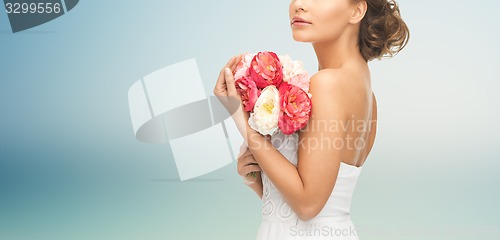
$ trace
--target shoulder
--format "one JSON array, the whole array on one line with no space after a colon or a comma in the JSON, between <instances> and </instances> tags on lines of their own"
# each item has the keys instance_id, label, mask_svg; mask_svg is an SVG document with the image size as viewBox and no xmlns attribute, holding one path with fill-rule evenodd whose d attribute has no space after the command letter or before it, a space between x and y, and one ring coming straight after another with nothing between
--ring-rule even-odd
<instances>
[{"instance_id":1,"label":"shoulder","mask_svg":"<svg viewBox=\"0 0 500 240\"><path fill-rule=\"evenodd\" d=\"M352 83L359 82L355 80L361 79L361 75L352 69L346 68L342 68L340 69L326 69L316 72L311 78L310 84L312 85L324 87L349 87Z\"/></svg>"},{"instance_id":2,"label":"shoulder","mask_svg":"<svg viewBox=\"0 0 500 240\"><path fill-rule=\"evenodd\" d=\"M348 112L351 103L356 95L355 93L359 88L359 83L362 77L354 71L350 69L324 69L311 76L309 90L312 95L311 101L313 106L319 107L321 109L327 109Z\"/></svg>"},{"instance_id":3,"label":"shoulder","mask_svg":"<svg viewBox=\"0 0 500 240\"><path fill-rule=\"evenodd\" d=\"M311 94L315 94L321 98L327 98L334 99L337 101L348 101L357 95L356 93L364 91L366 86L363 79L363 75L354 69L350 68L342 68L340 69L326 69L319 71L312 76L310 80L310 90Z\"/></svg>"}]
</instances>

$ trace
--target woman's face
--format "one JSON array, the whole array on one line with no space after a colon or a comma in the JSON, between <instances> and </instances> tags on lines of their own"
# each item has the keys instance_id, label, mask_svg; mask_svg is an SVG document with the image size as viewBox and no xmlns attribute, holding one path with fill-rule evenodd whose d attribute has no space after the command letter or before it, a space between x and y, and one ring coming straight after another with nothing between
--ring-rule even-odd
<instances>
[{"instance_id":1,"label":"woman's face","mask_svg":"<svg viewBox=\"0 0 500 240\"><path fill-rule=\"evenodd\" d=\"M319 42L337 39L342 33L348 25L353 9L353 5L350 0L291 0L289 8L289 14L291 27L294 40L301 42ZM295 18L299 18L303 19L294 22Z\"/></svg>"}]
</instances>

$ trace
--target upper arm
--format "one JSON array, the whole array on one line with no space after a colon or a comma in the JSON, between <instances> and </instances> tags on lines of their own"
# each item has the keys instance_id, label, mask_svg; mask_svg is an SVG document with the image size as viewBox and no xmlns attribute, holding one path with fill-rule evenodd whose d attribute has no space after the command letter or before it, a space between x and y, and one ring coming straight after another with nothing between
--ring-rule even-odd
<instances>
[{"instance_id":1,"label":"upper arm","mask_svg":"<svg viewBox=\"0 0 500 240\"><path fill-rule=\"evenodd\" d=\"M349 114L349 94L352 89L348 87L348 82L352 76L347 72L343 72L339 70L323 70L314 75L311 79L309 91L312 95L311 100L312 104L311 115L307 124L299 133L298 159L299 159L297 167L302 180L305 192L303 218L311 218L317 215L325 205L332 191L336 181L341 160L340 158L342 150L346 145L345 139L347 134L341 126L346 126Z\"/></svg>"},{"instance_id":2,"label":"upper arm","mask_svg":"<svg viewBox=\"0 0 500 240\"><path fill-rule=\"evenodd\" d=\"M378 118L377 117L377 104L375 96L372 91L372 114L371 118L370 127L371 130L369 138L368 145L369 146L366 151L369 153L373 147L377 130L377 124L376 122Z\"/></svg>"}]
</instances>

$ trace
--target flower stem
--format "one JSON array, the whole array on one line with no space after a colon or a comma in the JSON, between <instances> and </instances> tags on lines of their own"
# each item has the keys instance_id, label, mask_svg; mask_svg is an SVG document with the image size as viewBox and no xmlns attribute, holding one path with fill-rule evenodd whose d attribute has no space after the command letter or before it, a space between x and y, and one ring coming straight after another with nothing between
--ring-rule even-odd
<instances>
[{"instance_id":1,"label":"flower stem","mask_svg":"<svg viewBox=\"0 0 500 240\"><path fill-rule=\"evenodd\" d=\"M257 173L257 171L254 171L247 174L248 177L250 177L250 176L254 178L258 177L257 176L258 171Z\"/></svg>"}]
</instances>

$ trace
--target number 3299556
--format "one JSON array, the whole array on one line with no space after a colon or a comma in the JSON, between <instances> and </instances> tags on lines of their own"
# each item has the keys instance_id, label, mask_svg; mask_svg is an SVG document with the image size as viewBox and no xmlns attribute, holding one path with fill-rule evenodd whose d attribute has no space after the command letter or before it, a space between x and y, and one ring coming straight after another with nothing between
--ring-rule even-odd
<instances>
[{"instance_id":1,"label":"number 3299556","mask_svg":"<svg viewBox=\"0 0 500 240\"><path fill-rule=\"evenodd\" d=\"M53 13L57 14L61 12L61 4L59 3L6 3L5 5L7 14L12 14L49 14Z\"/></svg>"}]
</instances>

